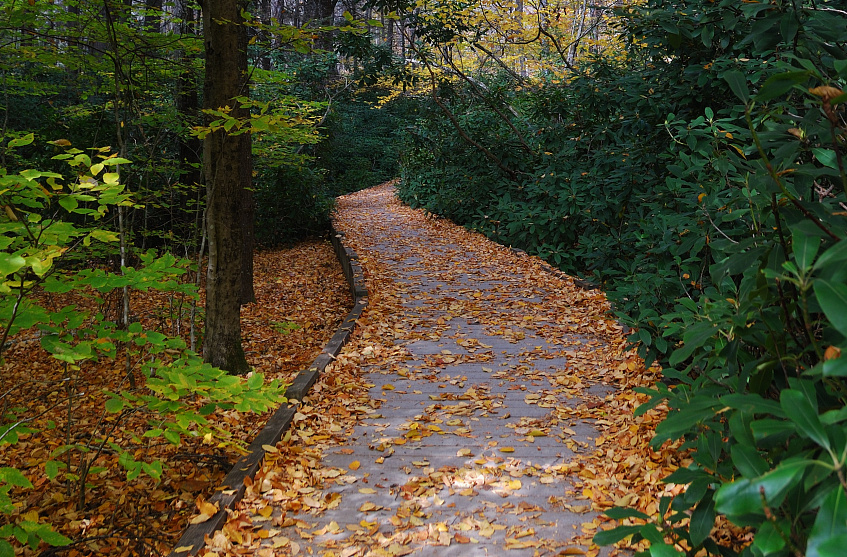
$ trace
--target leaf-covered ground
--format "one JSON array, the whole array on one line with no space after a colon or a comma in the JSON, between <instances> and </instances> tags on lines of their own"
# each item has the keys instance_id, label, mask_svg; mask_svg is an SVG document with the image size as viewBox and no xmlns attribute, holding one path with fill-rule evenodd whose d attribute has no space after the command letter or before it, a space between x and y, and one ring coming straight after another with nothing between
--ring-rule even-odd
<instances>
[{"instance_id":1,"label":"leaf-covered ground","mask_svg":"<svg viewBox=\"0 0 847 557\"><path fill-rule=\"evenodd\" d=\"M631 505L654 515L660 494L677 494L683 487L663 484L658 480L688 461L669 444L656 451L648 445L664 410L661 406L636 418L633 410L647 399L633 389L653 383L659 374L626 349L625 332L608 314L608 304L601 292L584 290L536 259L495 244L474 233L400 205L388 184L339 199L336 220L364 266L370 297L352 339L300 407L292 427L248 487L248 495L203 550L207 556L317 554L331 556L424 554L429 555L598 555L601 550L591 544L591 537L605 525L598 512L615 505ZM581 518L570 527L573 514Z\"/></svg>"},{"instance_id":2,"label":"leaf-covered ground","mask_svg":"<svg viewBox=\"0 0 847 557\"><path fill-rule=\"evenodd\" d=\"M0 465L20 468L36 488L12 493L17 509L10 519L49 523L77 543L56 553L68 557L83 555L166 555L175 544L195 510L195 500L209 497L239 454L233 447L219 448L213 444L132 444L126 431L141 434L148 426L143 415L130 416L115 429L114 416L104 412L103 388L116 391L127 387L124 359L81 362L78 370L66 370L42 351L32 330L13 338L0 374L4 387L0 403L4 412L18 407L31 409L17 416L39 432L22 436L21 441L0 451ZM258 252L255 257L255 288L258 302L241 310L244 345L250 365L270 378L289 380L313 361L351 307L348 287L328 241L311 241L287 249ZM161 483L144 476L129 482L114 453L106 449L93 465L103 469L90 476L84 502L80 506L79 488L71 482L47 479L44 464L55 449L69 443L92 446L104 434L135 452L135 457L144 461L163 460L166 468ZM132 313L147 329L180 336L188 336L188 301L161 295L133 292ZM226 412L214 415L215 424L233 432L236 440L249 442L261 428L266 418ZM74 299L53 295L49 302L56 309L73 303L97 311L116 312L115 299L99 305L90 299ZM73 451L54 458L70 462L72 473L78 469L81 453Z\"/></svg>"}]
</instances>

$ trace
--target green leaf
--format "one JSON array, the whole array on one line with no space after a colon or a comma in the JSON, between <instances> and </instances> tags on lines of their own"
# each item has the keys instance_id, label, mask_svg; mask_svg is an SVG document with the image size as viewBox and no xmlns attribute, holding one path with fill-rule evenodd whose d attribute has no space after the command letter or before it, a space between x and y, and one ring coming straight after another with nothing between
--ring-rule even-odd
<instances>
[{"instance_id":1,"label":"green leaf","mask_svg":"<svg viewBox=\"0 0 847 557\"><path fill-rule=\"evenodd\" d=\"M827 167L836 170L838 170L837 156L834 150L821 148L812 148L811 150L816 159L822 164Z\"/></svg>"},{"instance_id":2,"label":"green leaf","mask_svg":"<svg viewBox=\"0 0 847 557\"><path fill-rule=\"evenodd\" d=\"M168 441L174 445L179 447L181 440L181 438L179 433L175 431L171 430L165 430L163 433L163 437Z\"/></svg>"},{"instance_id":3,"label":"green leaf","mask_svg":"<svg viewBox=\"0 0 847 557\"><path fill-rule=\"evenodd\" d=\"M721 403L731 408L745 412L749 414L772 414L779 417L785 417L781 406L775 401L763 398L762 396L752 393L743 394L739 393L734 393L720 398Z\"/></svg>"},{"instance_id":4,"label":"green leaf","mask_svg":"<svg viewBox=\"0 0 847 557\"><path fill-rule=\"evenodd\" d=\"M106 166L112 166L122 164L129 164L132 162L127 159L119 157L112 157L104 160L100 163Z\"/></svg>"},{"instance_id":5,"label":"green leaf","mask_svg":"<svg viewBox=\"0 0 847 557\"><path fill-rule=\"evenodd\" d=\"M663 534L654 523L648 523L641 526L639 531L641 535L647 540L655 544L659 544L663 543L664 538Z\"/></svg>"},{"instance_id":6,"label":"green leaf","mask_svg":"<svg viewBox=\"0 0 847 557\"><path fill-rule=\"evenodd\" d=\"M111 398L106 401L105 406L106 411L110 413L118 413L122 411L125 403L123 399L119 398Z\"/></svg>"},{"instance_id":7,"label":"green leaf","mask_svg":"<svg viewBox=\"0 0 847 557\"><path fill-rule=\"evenodd\" d=\"M51 460L45 463L45 473L50 480L54 479L58 476L59 472L59 462Z\"/></svg>"},{"instance_id":8,"label":"green leaf","mask_svg":"<svg viewBox=\"0 0 847 557\"><path fill-rule=\"evenodd\" d=\"M600 531L595 534L593 538L594 543L600 546L610 545L615 543L634 534L638 534L641 530L641 526L635 525L636 526L627 525L623 526L619 526L609 530Z\"/></svg>"},{"instance_id":9,"label":"green leaf","mask_svg":"<svg viewBox=\"0 0 847 557\"><path fill-rule=\"evenodd\" d=\"M666 440L675 439L690 431L694 426L713 417L721 404L718 400L705 397L692 399L679 410L668 415L656 428L656 435L651 442L655 445L660 444Z\"/></svg>"},{"instance_id":10,"label":"green leaf","mask_svg":"<svg viewBox=\"0 0 847 557\"><path fill-rule=\"evenodd\" d=\"M822 374L826 377L847 377L847 357L840 357L835 359L825 361L822 366Z\"/></svg>"},{"instance_id":11,"label":"green leaf","mask_svg":"<svg viewBox=\"0 0 847 557\"><path fill-rule=\"evenodd\" d=\"M838 263L847 260L847 240L841 240L825 251L817 260L813 268L816 270L823 268L832 263Z\"/></svg>"},{"instance_id":12,"label":"green leaf","mask_svg":"<svg viewBox=\"0 0 847 557\"><path fill-rule=\"evenodd\" d=\"M715 326L711 322L707 322L699 323L689 328L683 336L683 346L672 353L669 362L671 366L675 366L682 362L692 355L696 350L704 345L712 336L716 330Z\"/></svg>"},{"instance_id":13,"label":"green leaf","mask_svg":"<svg viewBox=\"0 0 847 557\"><path fill-rule=\"evenodd\" d=\"M796 432L796 426L791 422L786 420L766 419L753 421L751 424L751 429L754 435L754 439L758 441L771 436L776 436L785 437Z\"/></svg>"},{"instance_id":14,"label":"green leaf","mask_svg":"<svg viewBox=\"0 0 847 557\"><path fill-rule=\"evenodd\" d=\"M74 212L78 207L78 202L76 196L70 195L65 195L58 199L59 204L68 212Z\"/></svg>"},{"instance_id":15,"label":"green leaf","mask_svg":"<svg viewBox=\"0 0 847 557\"><path fill-rule=\"evenodd\" d=\"M45 542L52 546L59 546L68 545L72 543L71 539L59 533L54 531L48 527L37 530L37 536Z\"/></svg>"},{"instance_id":16,"label":"green leaf","mask_svg":"<svg viewBox=\"0 0 847 557\"><path fill-rule=\"evenodd\" d=\"M24 146L31 144L34 140L34 135L35 134L31 133L21 138L16 138L9 141L8 146L12 148Z\"/></svg>"},{"instance_id":17,"label":"green leaf","mask_svg":"<svg viewBox=\"0 0 847 557\"><path fill-rule=\"evenodd\" d=\"M746 103L750 98L750 93L746 77L742 72L736 70L732 70L725 73L723 77L728 84L733 93L743 102Z\"/></svg>"},{"instance_id":18,"label":"green leaf","mask_svg":"<svg viewBox=\"0 0 847 557\"><path fill-rule=\"evenodd\" d=\"M710 499L707 501L701 501L697 506L691 516L689 529L689 533L692 544L699 545L708 538L715 521L716 516L714 502Z\"/></svg>"},{"instance_id":19,"label":"green leaf","mask_svg":"<svg viewBox=\"0 0 847 557\"><path fill-rule=\"evenodd\" d=\"M842 336L847 337L847 285L839 283L833 284L824 280L816 280L814 283L814 290L819 303L824 313L834 327Z\"/></svg>"},{"instance_id":20,"label":"green leaf","mask_svg":"<svg viewBox=\"0 0 847 557\"><path fill-rule=\"evenodd\" d=\"M765 81L755 99L757 102L766 102L784 94L796 85L805 82L809 76L809 71L793 71L786 73L775 75Z\"/></svg>"},{"instance_id":21,"label":"green leaf","mask_svg":"<svg viewBox=\"0 0 847 557\"><path fill-rule=\"evenodd\" d=\"M10 543L5 540L0 539L0 557L15 557L14 549Z\"/></svg>"},{"instance_id":22,"label":"green leaf","mask_svg":"<svg viewBox=\"0 0 847 557\"><path fill-rule=\"evenodd\" d=\"M0 253L0 276L5 277L16 272L26 265L26 260L19 255L14 255L6 253Z\"/></svg>"},{"instance_id":23,"label":"green leaf","mask_svg":"<svg viewBox=\"0 0 847 557\"><path fill-rule=\"evenodd\" d=\"M844 555L844 549L847 544L847 498L841 485L836 485L825 499L818 512L810 533L806 550L805 557L840 557Z\"/></svg>"},{"instance_id":24,"label":"green leaf","mask_svg":"<svg viewBox=\"0 0 847 557\"><path fill-rule=\"evenodd\" d=\"M247 385L248 389L252 390L256 390L260 388L264 382L264 375L260 373L254 373L249 376L247 380Z\"/></svg>"},{"instance_id":25,"label":"green leaf","mask_svg":"<svg viewBox=\"0 0 847 557\"><path fill-rule=\"evenodd\" d=\"M760 529L756 532L753 544L758 549L766 556L779 551L785 546L785 540L780 532L774 524L770 522L765 522Z\"/></svg>"},{"instance_id":26,"label":"green leaf","mask_svg":"<svg viewBox=\"0 0 847 557\"><path fill-rule=\"evenodd\" d=\"M807 234L798 227L792 227L792 247L795 259L800 270L804 274L812 265L814 259L817 254L821 241L820 237Z\"/></svg>"},{"instance_id":27,"label":"green leaf","mask_svg":"<svg viewBox=\"0 0 847 557\"><path fill-rule=\"evenodd\" d=\"M150 463L142 462L141 465L142 470L149 476L158 481L161 477L163 470L161 461L154 461Z\"/></svg>"},{"instance_id":28,"label":"green leaf","mask_svg":"<svg viewBox=\"0 0 847 557\"><path fill-rule=\"evenodd\" d=\"M758 452L754 447L742 444L737 444L732 446L731 453L732 462L742 475L747 478L756 478L767 472L770 468L767 462Z\"/></svg>"},{"instance_id":29,"label":"green leaf","mask_svg":"<svg viewBox=\"0 0 847 557\"><path fill-rule=\"evenodd\" d=\"M821 446L829 450L831 446L830 441L819 418L816 407L808 398L807 393L792 388L783 390L780 394L780 402L788 417L797 427L799 433L811 439Z\"/></svg>"},{"instance_id":30,"label":"green leaf","mask_svg":"<svg viewBox=\"0 0 847 557\"><path fill-rule=\"evenodd\" d=\"M604 514L610 518L618 520L629 518L640 518L646 520L650 518L648 515L635 509L623 507L614 507L604 511Z\"/></svg>"},{"instance_id":31,"label":"green leaf","mask_svg":"<svg viewBox=\"0 0 847 557\"><path fill-rule=\"evenodd\" d=\"M682 557L685 555L674 548L674 547L662 542L658 544L652 543L650 549L650 557Z\"/></svg>"},{"instance_id":32,"label":"green leaf","mask_svg":"<svg viewBox=\"0 0 847 557\"><path fill-rule=\"evenodd\" d=\"M0 468L0 482L19 487L32 488L32 484L29 479L26 478L21 471L16 468L10 467Z\"/></svg>"},{"instance_id":33,"label":"green leaf","mask_svg":"<svg viewBox=\"0 0 847 557\"><path fill-rule=\"evenodd\" d=\"M113 232L99 229L96 229L91 231L89 235L94 239L104 242L113 242L118 240L119 238L117 234Z\"/></svg>"},{"instance_id":34,"label":"green leaf","mask_svg":"<svg viewBox=\"0 0 847 557\"><path fill-rule=\"evenodd\" d=\"M814 465L814 461L801 460L782 463L774 469L758 478L738 480L721 486L715 494L715 508L717 512L728 515L729 518L750 515L764 515L762 496L762 490L769 506L778 506L781 502L788 490L799 483L803 473L809 466Z\"/></svg>"}]
</instances>

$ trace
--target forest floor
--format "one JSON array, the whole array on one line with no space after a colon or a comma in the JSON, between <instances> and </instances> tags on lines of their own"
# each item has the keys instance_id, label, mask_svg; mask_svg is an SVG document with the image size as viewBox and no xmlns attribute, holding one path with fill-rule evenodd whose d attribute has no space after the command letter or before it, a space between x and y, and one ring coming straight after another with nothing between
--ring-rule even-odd
<instances>
[{"instance_id":1,"label":"forest floor","mask_svg":"<svg viewBox=\"0 0 847 557\"><path fill-rule=\"evenodd\" d=\"M600 512L616 505L629 505L655 516L659 496L680 494L684 487L659 482L661 477L690 462L669 443L654 451L649 442L665 410L661 406L635 417L634 409L648 399L634 389L654 384L660 371L648 368L627 345L623 328L609 314L609 305L600 291L583 289L536 258L490 242L482 236L400 204L390 183L339 198L335 223L359 255L369 292L368 303L351 339L299 407L292 428L270 453L223 529L207 541L206 556L255 555L261 557L304 554L343 557L371 555L598 555L610 553L591 544L591 536L606 526Z\"/></svg>"},{"instance_id":2,"label":"forest floor","mask_svg":"<svg viewBox=\"0 0 847 557\"><path fill-rule=\"evenodd\" d=\"M65 368L41 349L33 331L24 331L12 340L0 372L4 384L0 399L0 412L16 411L36 433L22 435L19 442L0 451L0 467L18 467L35 487L10 493L17 506L10 518L12 522L48 523L75 542L50 555L73 557L84 555L161 555L169 553L196 510L195 501L208 498L240 454L235 450L188 440L179 446L163 443L139 445L130 439L130 434L149 428L144 415L128 416L117 430L104 410L106 388L115 392L127 386L124 358L81 361L78 369ZM248 362L269 380L276 379L289 383L297 372L309 366L338 327L352 305L350 294L329 241L308 241L291 248L257 252L254 258L256 303L242 308L242 333ZM45 473L44 462L53 458L70 463L72 473L94 453L93 440L107 433L112 441L135 450L135 458L149 462L158 459L166 466L160 483L145 475L129 482L116 454L107 448L92 464L102 469L90 475L83 490L72 478L50 480ZM186 338L189 333L187 300L149 292L133 291L131 305L134 316L147 329ZM249 444L269 416L244 416L231 411L213 414L211 424L232 431L235 440ZM95 312L116 313L117 301L42 294L42 301L55 310L74 304ZM60 456L50 457L52 452L69 443L77 448ZM22 547L18 550L28 555L38 552Z\"/></svg>"}]
</instances>

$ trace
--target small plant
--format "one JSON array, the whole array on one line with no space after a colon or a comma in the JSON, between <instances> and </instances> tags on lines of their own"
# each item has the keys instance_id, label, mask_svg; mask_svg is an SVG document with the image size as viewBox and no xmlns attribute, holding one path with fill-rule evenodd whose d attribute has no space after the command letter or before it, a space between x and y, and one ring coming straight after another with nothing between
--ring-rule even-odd
<instances>
[{"instance_id":1,"label":"small plant","mask_svg":"<svg viewBox=\"0 0 847 557\"><path fill-rule=\"evenodd\" d=\"M289 334L293 331L298 330L303 327L292 321L271 321L271 325L274 330L279 333L285 335Z\"/></svg>"}]
</instances>

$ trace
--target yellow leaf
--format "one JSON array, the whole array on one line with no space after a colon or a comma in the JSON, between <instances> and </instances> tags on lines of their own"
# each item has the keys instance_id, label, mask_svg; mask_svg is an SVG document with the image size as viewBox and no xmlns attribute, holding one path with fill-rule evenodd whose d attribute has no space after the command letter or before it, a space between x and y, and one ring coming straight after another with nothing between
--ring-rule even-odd
<instances>
[{"instance_id":1,"label":"yellow leaf","mask_svg":"<svg viewBox=\"0 0 847 557\"><path fill-rule=\"evenodd\" d=\"M212 516L204 513L202 513L190 519L190 524L194 525L195 524L199 524L204 522L210 519L211 517Z\"/></svg>"},{"instance_id":2,"label":"yellow leaf","mask_svg":"<svg viewBox=\"0 0 847 557\"><path fill-rule=\"evenodd\" d=\"M512 447L503 447L499 448L499 451L505 453L511 453L515 452L515 449Z\"/></svg>"},{"instance_id":3,"label":"yellow leaf","mask_svg":"<svg viewBox=\"0 0 847 557\"><path fill-rule=\"evenodd\" d=\"M356 460L356 461L351 462L348 467L350 470L354 470L354 471L359 469L361 465L360 461Z\"/></svg>"},{"instance_id":4,"label":"yellow leaf","mask_svg":"<svg viewBox=\"0 0 847 557\"><path fill-rule=\"evenodd\" d=\"M624 507L628 506L633 503L633 502L638 496L634 493L630 493L615 500L613 505Z\"/></svg>"},{"instance_id":5,"label":"yellow leaf","mask_svg":"<svg viewBox=\"0 0 847 557\"><path fill-rule=\"evenodd\" d=\"M377 490L367 487L369 488L362 488L358 489L358 492L364 494L375 494Z\"/></svg>"},{"instance_id":6,"label":"yellow leaf","mask_svg":"<svg viewBox=\"0 0 847 557\"><path fill-rule=\"evenodd\" d=\"M210 516L210 517L214 515L219 511L217 505L208 502L198 498L197 503L198 510L203 514Z\"/></svg>"},{"instance_id":7,"label":"yellow leaf","mask_svg":"<svg viewBox=\"0 0 847 557\"><path fill-rule=\"evenodd\" d=\"M321 505L318 501L311 497L307 496L306 496L302 498L302 502L307 506L313 508L319 508L322 506Z\"/></svg>"}]
</instances>

